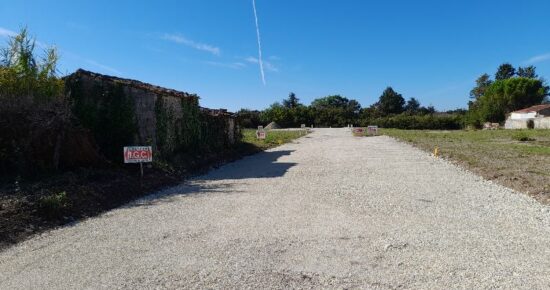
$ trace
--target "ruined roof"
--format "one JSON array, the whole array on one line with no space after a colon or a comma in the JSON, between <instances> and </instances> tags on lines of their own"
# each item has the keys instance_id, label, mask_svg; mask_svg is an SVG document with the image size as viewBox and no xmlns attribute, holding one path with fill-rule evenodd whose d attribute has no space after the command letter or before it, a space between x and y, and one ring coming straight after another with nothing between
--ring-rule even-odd
<instances>
[{"instance_id":1,"label":"ruined roof","mask_svg":"<svg viewBox=\"0 0 550 290\"><path fill-rule=\"evenodd\" d=\"M212 109L208 108L200 107L201 111L208 113L213 116L233 116L236 114L228 112L226 109Z\"/></svg>"},{"instance_id":2,"label":"ruined roof","mask_svg":"<svg viewBox=\"0 0 550 290\"><path fill-rule=\"evenodd\" d=\"M80 69L77 70L77 71L69 76L68 77L75 76L84 75L92 78L111 81L113 82L122 84L127 86L145 90L148 91L159 94L183 98L199 98L199 96L195 94L191 94L179 91L172 89L165 88L147 83L135 80L130 79L126 79L113 76L105 75Z\"/></svg>"},{"instance_id":3,"label":"ruined roof","mask_svg":"<svg viewBox=\"0 0 550 290\"><path fill-rule=\"evenodd\" d=\"M515 113L526 113L535 112L539 112L543 110L550 109L550 104L540 104L542 105L537 105L519 110L512 112Z\"/></svg>"},{"instance_id":4,"label":"ruined roof","mask_svg":"<svg viewBox=\"0 0 550 290\"><path fill-rule=\"evenodd\" d=\"M148 91L157 94L167 96L171 96L181 98L192 98L199 99L200 97L195 94L191 94L150 84L135 80L130 79L126 79L113 76L105 75L89 71L82 69L78 69L76 72L64 78L69 78L75 76L81 76L83 75L95 79L104 80L113 82L118 83L130 87L132 87ZM208 108L200 107L201 111L208 113L213 116L233 116L234 114L229 112L225 109L212 109Z\"/></svg>"}]
</instances>

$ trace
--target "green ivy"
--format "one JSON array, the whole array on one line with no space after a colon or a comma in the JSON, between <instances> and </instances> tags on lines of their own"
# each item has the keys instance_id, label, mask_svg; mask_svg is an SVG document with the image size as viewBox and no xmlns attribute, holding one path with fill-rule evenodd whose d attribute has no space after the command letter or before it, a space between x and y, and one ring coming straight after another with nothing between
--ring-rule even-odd
<instances>
[{"instance_id":1,"label":"green ivy","mask_svg":"<svg viewBox=\"0 0 550 290\"><path fill-rule=\"evenodd\" d=\"M134 145L138 130L137 121L135 114L135 106L133 98L125 93L124 88L121 84L113 83L108 83L101 85L95 83L90 90L92 93L86 94L85 89L80 81L77 79L69 82L68 83L73 101L73 112L83 126L91 130L102 154L106 156L108 159L120 162L122 161L122 147L130 145Z\"/></svg>"},{"instance_id":2,"label":"green ivy","mask_svg":"<svg viewBox=\"0 0 550 290\"><path fill-rule=\"evenodd\" d=\"M165 96L157 96L155 101L154 110L156 121L156 129L155 142L149 141L154 148L156 159L176 166L185 164L176 164L179 160L183 162L192 161L206 155L224 154L222 152L232 146L229 141L229 126L227 116L213 116L208 112L200 109L197 96L193 96L179 99L179 108L174 106ZM103 154L111 160L122 161L121 151L123 146L134 145L135 139L144 139L139 136L134 100L132 96L126 94L122 84L106 82L82 85L77 78L70 81L70 86L73 102L73 110L83 126L91 130ZM181 114L175 114L181 109ZM235 135L237 141L239 134Z\"/></svg>"},{"instance_id":3,"label":"green ivy","mask_svg":"<svg viewBox=\"0 0 550 290\"><path fill-rule=\"evenodd\" d=\"M156 98L155 106L156 124L156 140L157 152L161 153L163 157L166 153L166 141L168 133L168 115L165 110L164 105L164 98L160 96Z\"/></svg>"}]
</instances>

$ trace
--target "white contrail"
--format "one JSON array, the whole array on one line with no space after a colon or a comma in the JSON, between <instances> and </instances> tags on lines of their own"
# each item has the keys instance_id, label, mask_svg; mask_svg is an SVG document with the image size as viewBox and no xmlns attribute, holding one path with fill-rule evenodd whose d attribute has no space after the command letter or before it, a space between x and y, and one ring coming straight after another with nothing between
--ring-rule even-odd
<instances>
[{"instance_id":1,"label":"white contrail","mask_svg":"<svg viewBox=\"0 0 550 290\"><path fill-rule=\"evenodd\" d=\"M259 55L258 62L260 67L260 71L263 84L266 85L265 75L264 70L262 56L261 40L260 33L259 24L256 7L256 3L255 0L253 0L253 6L255 19L257 35L258 45Z\"/></svg>"}]
</instances>

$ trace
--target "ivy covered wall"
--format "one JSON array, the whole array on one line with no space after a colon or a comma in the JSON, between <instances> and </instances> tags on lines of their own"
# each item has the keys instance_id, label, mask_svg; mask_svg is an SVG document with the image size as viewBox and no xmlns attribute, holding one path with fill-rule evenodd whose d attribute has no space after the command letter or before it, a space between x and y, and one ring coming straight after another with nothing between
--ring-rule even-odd
<instances>
[{"instance_id":1,"label":"ivy covered wall","mask_svg":"<svg viewBox=\"0 0 550 290\"><path fill-rule=\"evenodd\" d=\"M188 160L194 156L222 154L236 144L240 135L233 116L222 111L217 111L201 108L198 96L161 88L136 81L116 78L80 70L66 78L67 90L72 100L73 112L83 126L91 131L102 153L109 159L118 163L122 162L122 147L132 145L153 145L154 157L165 161Z\"/></svg>"}]
</instances>

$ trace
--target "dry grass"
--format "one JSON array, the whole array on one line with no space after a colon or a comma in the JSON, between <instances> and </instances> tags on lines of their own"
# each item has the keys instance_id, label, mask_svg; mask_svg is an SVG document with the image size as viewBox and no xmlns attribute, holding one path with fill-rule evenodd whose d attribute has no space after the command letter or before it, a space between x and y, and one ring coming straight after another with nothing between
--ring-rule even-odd
<instances>
[{"instance_id":1,"label":"dry grass","mask_svg":"<svg viewBox=\"0 0 550 290\"><path fill-rule=\"evenodd\" d=\"M295 139L299 138L307 134L307 130L267 130L266 140L258 140L256 136L256 129L244 129L242 131L243 137L242 141L245 143L251 144L260 149L264 150L284 144L290 142Z\"/></svg>"}]
</instances>

